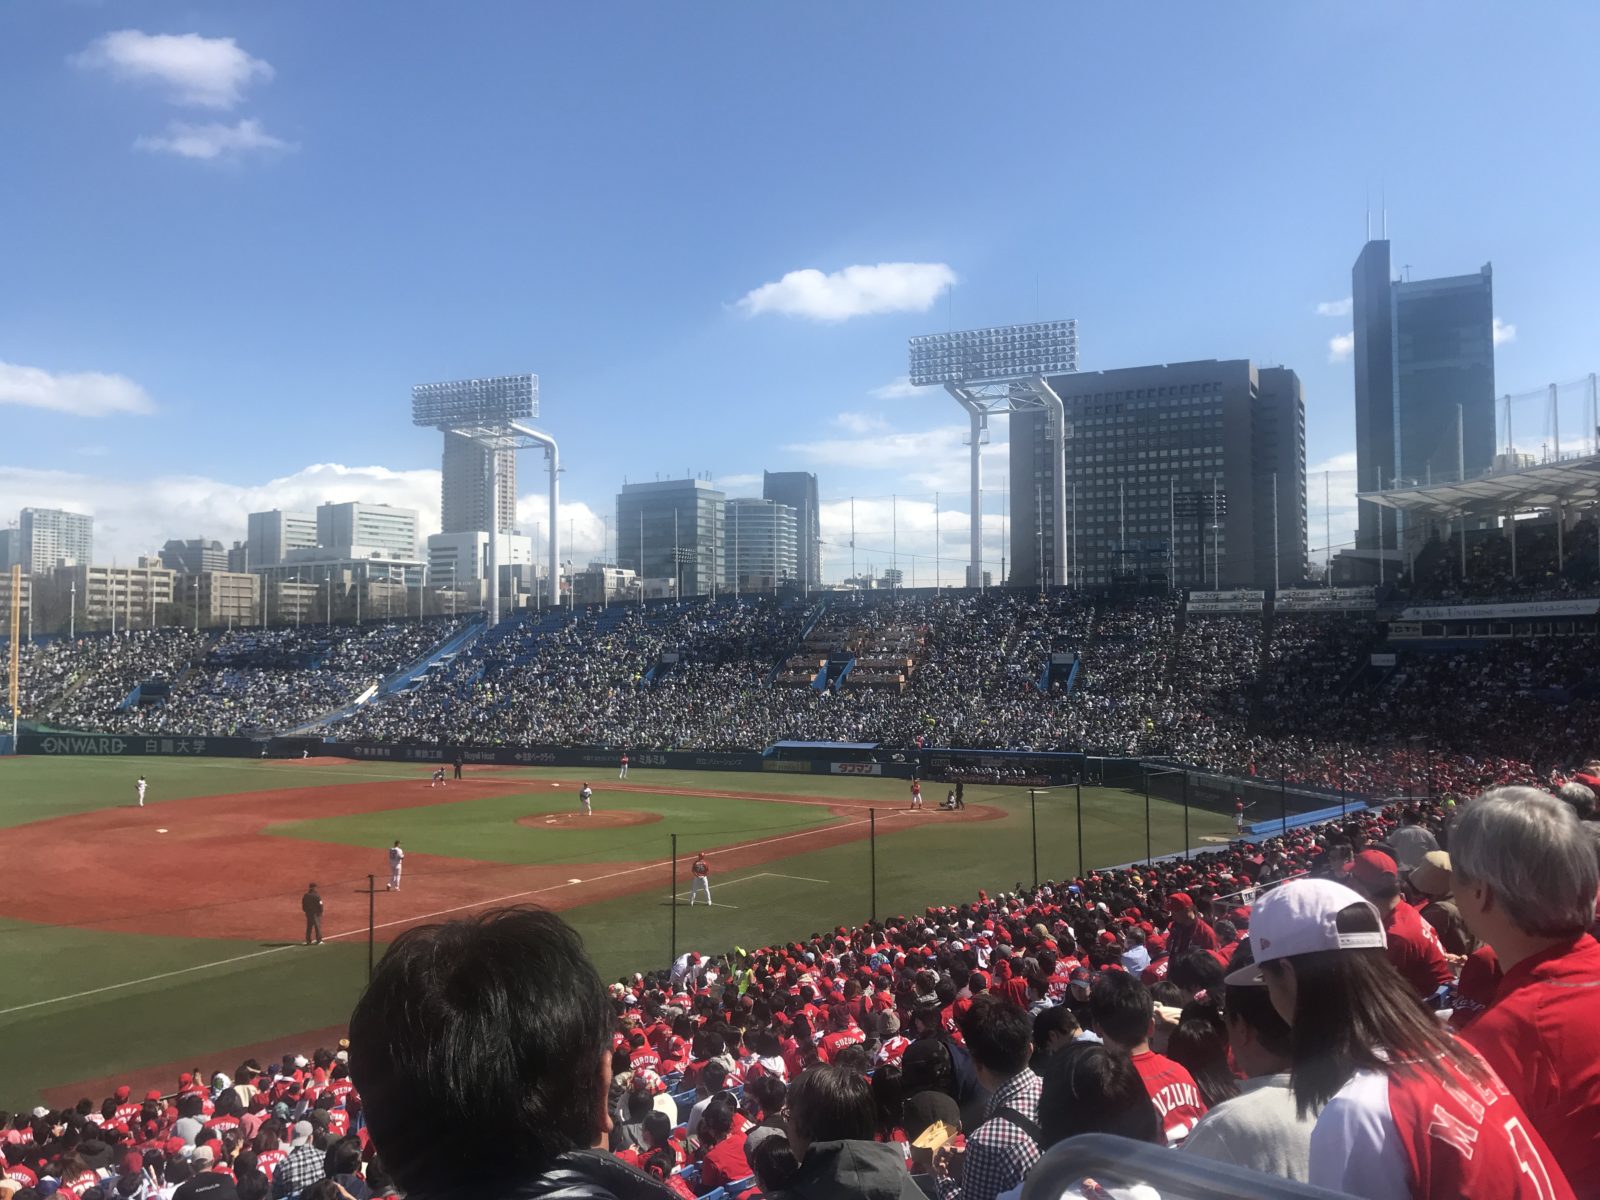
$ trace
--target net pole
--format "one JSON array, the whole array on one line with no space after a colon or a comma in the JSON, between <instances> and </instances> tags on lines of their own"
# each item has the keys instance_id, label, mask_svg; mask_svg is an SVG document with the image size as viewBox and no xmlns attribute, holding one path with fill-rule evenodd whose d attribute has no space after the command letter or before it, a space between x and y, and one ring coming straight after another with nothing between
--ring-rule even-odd
<instances>
[{"instance_id":1,"label":"net pole","mask_svg":"<svg viewBox=\"0 0 1600 1200\"><path fill-rule=\"evenodd\" d=\"M671 836L671 892L670 901L671 915L670 924L669 963L675 963L677 958L676 949L676 935L677 919L676 915L677 901L677 845L678 835L674 832Z\"/></svg>"},{"instance_id":2,"label":"net pole","mask_svg":"<svg viewBox=\"0 0 1600 1200\"><path fill-rule=\"evenodd\" d=\"M1190 856L1191 839L1190 830L1190 817L1188 791L1188 774L1186 770L1182 776L1182 793L1184 828L1184 855L1186 862Z\"/></svg>"},{"instance_id":3,"label":"net pole","mask_svg":"<svg viewBox=\"0 0 1600 1200\"><path fill-rule=\"evenodd\" d=\"M1142 766L1145 808L1146 860L1147 865L1153 862L1153 849L1151 825L1151 816L1149 782L1149 770L1147 766Z\"/></svg>"},{"instance_id":4,"label":"net pole","mask_svg":"<svg viewBox=\"0 0 1600 1200\"><path fill-rule=\"evenodd\" d=\"M375 875L369 873L369 916L368 939L368 982L371 983L375 970Z\"/></svg>"},{"instance_id":5,"label":"net pole","mask_svg":"<svg viewBox=\"0 0 1600 1200\"><path fill-rule=\"evenodd\" d=\"M1075 785L1076 799L1076 832L1078 867L1078 875L1081 879L1084 874L1084 858L1082 812L1082 785L1081 776Z\"/></svg>"},{"instance_id":6,"label":"net pole","mask_svg":"<svg viewBox=\"0 0 1600 1200\"><path fill-rule=\"evenodd\" d=\"M876 812L875 808L869 808L869 878L870 900L870 918L875 924L877 907L876 902Z\"/></svg>"},{"instance_id":7,"label":"net pole","mask_svg":"<svg viewBox=\"0 0 1600 1200\"><path fill-rule=\"evenodd\" d=\"M1039 885L1037 829L1036 790L1029 788L1032 853L1033 885L1036 890Z\"/></svg>"}]
</instances>

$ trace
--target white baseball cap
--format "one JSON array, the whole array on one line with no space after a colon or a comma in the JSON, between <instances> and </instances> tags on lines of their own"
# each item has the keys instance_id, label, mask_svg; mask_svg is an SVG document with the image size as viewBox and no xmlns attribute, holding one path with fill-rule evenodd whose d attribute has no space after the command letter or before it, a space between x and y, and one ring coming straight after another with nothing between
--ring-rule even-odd
<instances>
[{"instance_id":1,"label":"white baseball cap","mask_svg":"<svg viewBox=\"0 0 1600 1200\"><path fill-rule=\"evenodd\" d=\"M1262 986L1265 982L1259 967L1264 962L1327 950L1386 948L1386 938L1377 909L1351 888L1328 879L1296 879L1264 893L1251 906L1249 941L1254 962L1227 975L1224 982L1231 986ZM1355 904L1366 904L1379 924L1377 931L1341 933L1336 926L1339 912Z\"/></svg>"}]
</instances>

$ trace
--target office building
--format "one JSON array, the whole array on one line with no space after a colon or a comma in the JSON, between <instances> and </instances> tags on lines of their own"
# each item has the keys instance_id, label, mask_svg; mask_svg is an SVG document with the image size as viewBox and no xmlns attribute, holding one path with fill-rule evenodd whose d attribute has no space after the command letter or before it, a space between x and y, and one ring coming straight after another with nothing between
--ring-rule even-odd
<instances>
[{"instance_id":1,"label":"office building","mask_svg":"<svg viewBox=\"0 0 1600 1200\"><path fill-rule=\"evenodd\" d=\"M809 472L763 472L763 498L793 508L796 514L797 564L797 579L807 593L822 586L822 562L819 503L817 477Z\"/></svg>"},{"instance_id":2,"label":"office building","mask_svg":"<svg viewBox=\"0 0 1600 1200\"><path fill-rule=\"evenodd\" d=\"M489 451L456 434L446 433L444 437L441 479L441 531L446 534L485 531L490 530L489 479L489 454L498 454L497 479L499 530L507 533L514 528L516 520L516 453L511 450Z\"/></svg>"},{"instance_id":3,"label":"office building","mask_svg":"<svg viewBox=\"0 0 1600 1200\"><path fill-rule=\"evenodd\" d=\"M326 550L338 550L343 556L356 558L377 556L402 560L416 559L418 514L413 510L360 502L325 503L318 506L316 517L316 545Z\"/></svg>"},{"instance_id":4,"label":"office building","mask_svg":"<svg viewBox=\"0 0 1600 1200\"><path fill-rule=\"evenodd\" d=\"M250 564L250 551L247 543L236 540L226 553L226 569L231 572L237 573L248 572Z\"/></svg>"},{"instance_id":5,"label":"office building","mask_svg":"<svg viewBox=\"0 0 1600 1200\"><path fill-rule=\"evenodd\" d=\"M191 575L229 570L229 554L218 541L202 539L183 540L171 539L164 544L159 556L160 564L181 574Z\"/></svg>"},{"instance_id":6,"label":"office building","mask_svg":"<svg viewBox=\"0 0 1600 1200\"><path fill-rule=\"evenodd\" d=\"M176 615L181 624L194 622L207 627L256 624L259 619L262 580L257 574L231 572L224 570L209 570L202 572L179 572L174 584L174 600L177 607Z\"/></svg>"},{"instance_id":7,"label":"office building","mask_svg":"<svg viewBox=\"0 0 1600 1200\"><path fill-rule=\"evenodd\" d=\"M0 528L0 570L7 570L13 565L21 565L23 560L21 530L16 527Z\"/></svg>"},{"instance_id":8,"label":"office building","mask_svg":"<svg viewBox=\"0 0 1600 1200\"><path fill-rule=\"evenodd\" d=\"M30 574L42 573L59 567L86 564L93 559L93 517L57 509L23 508L20 514L17 545L20 551L20 565Z\"/></svg>"},{"instance_id":9,"label":"office building","mask_svg":"<svg viewBox=\"0 0 1600 1200\"><path fill-rule=\"evenodd\" d=\"M176 572L161 566L141 566L129 567L78 564L58 567L49 572L52 591L58 596L73 595L76 608L77 627L81 630L88 623L119 629L138 627L148 628L167 621L174 598Z\"/></svg>"},{"instance_id":10,"label":"office building","mask_svg":"<svg viewBox=\"0 0 1600 1200\"><path fill-rule=\"evenodd\" d=\"M1306 556L1304 410L1300 381L1291 369L1254 367L1248 360L1204 361L1055 376L1049 382L1063 401L1069 435L1066 441L1068 566L1071 583L1090 588L1119 584L1165 584L1193 588L1266 588L1297 583L1304 576ZM1010 585L1032 587L1052 578L1057 550L1053 543L1053 473L1062 461L1059 438L1042 411L1010 417Z\"/></svg>"},{"instance_id":11,"label":"office building","mask_svg":"<svg viewBox=\"0 0 1600 1200\"><path fill-rule=\"evenodd\" d=\"M431 586L462 591L474 603L485 601L487 593L489 533L481 530L430 535L426 540L428 580ZM531 537L502 532L495 547L501 594L513 608L520 604L516 597L536 594L543 585L543 573L537 560Z\"/></svg>"},{"instance_id":12,"label":"office building","mask_svg":"<svg viewBox=\"0 0 1600 1200\"><path fill-rule=\"evenodd\" d=\"M728 499L724 504L725 570L722 585L727 591L768 590L798 583L802 577L798 539L798 515L793 507L766 499L741 497Z\"/></svg>"},{"instance_id":13,"label":"office building","mask_svg":"<svg viewBox=\"0 0 1600 1200\"><path fill-rule=\"evenodd\" d=\"M312 513L273 510L249 514L247 520L248 566L252 569L280 564L292 550L312 548L317 545L317 517Z\"/></svg>"},{"instance_id":14,"label":"office building","mask_svg":"<svg viewBox=\"0 0 1600 1200\"><path fill-rule=\"evenodd\" d=\"M1395 280L1388 240L1367 241L1352 270L1352 286L1358 491L1392 487L1397 479L1413 485L1447 481L1480 473L1492 466L1496 444L1492 272L1488 263L1477 274L1412 281ZM1357 551L1395 550L1402 517L1394 510L1361 501L1358 514Z\"/></svg>"},{"instance_id":15,"label":"office building","mask_svg":"<svg viewBox=\"0 0 1600 1200\"><path fill-rule=\"evenodd\" d=\"M725 495L703 479L685 479L625 484L617 498L617 565L638 572L648 595L655 593L685 596L713 594L725 576Z\"/></svg>"},{"instance_id":16,"label":"office building","mask_svg":"<svg viewBox=\"0 0 1600 1200\"><path fill-rule=\"evenodd\" d=\"M608 564L591 563L587 569L571 574L572 601L576 605L606 605L616 601L637 601L640 597L640 585L635 572Z\"/></svg>"}]
</instances>

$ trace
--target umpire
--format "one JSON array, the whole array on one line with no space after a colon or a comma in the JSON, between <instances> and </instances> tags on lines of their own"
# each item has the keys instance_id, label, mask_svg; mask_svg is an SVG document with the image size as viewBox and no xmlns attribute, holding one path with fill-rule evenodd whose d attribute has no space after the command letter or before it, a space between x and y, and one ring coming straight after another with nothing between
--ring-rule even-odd
<instances>
[{"instance_id":1,"label":"umpire","mask_svg":"<svg viewBox=\"0 0 1600 1200\"><path fill-rule=\"evenodd\" d=\"M323 900L318 891L318 885L313 882L308 885L308 891L302 896L301 907L306 919L305 944L311 945L314 939L316 944L323 944L322 928Z\"/></svg>"}]
</instances>

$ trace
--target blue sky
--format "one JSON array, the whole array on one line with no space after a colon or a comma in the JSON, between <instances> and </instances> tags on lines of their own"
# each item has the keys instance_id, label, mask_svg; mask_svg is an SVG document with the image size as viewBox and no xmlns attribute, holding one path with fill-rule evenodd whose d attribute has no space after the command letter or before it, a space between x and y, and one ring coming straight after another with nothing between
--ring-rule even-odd
<instances>
[{"instance_id":1,"label":"blue sky","mask_svg":"<svg viewBox=\"0 0 1600 1200\"><path fill-rule=\"evenodd\" d=\"M172 3L12 0L0 15L0 132L7 164L0 196L0 517L32 502L94 510L101 557L126 560L172 536L241 537L247 508L361 497L436 509L438 435L408 425L409 387L416 382L532 369L542 377L543 423L563 445L563 514L583 557L598 550L621 481L704 471L741 493L767 468L816 470L835 539L856 496L859 558L887 567L893 493L901 566L932 576L934 493L939 493L944 578L956 577L967 537L961 414L942 394L898 395L908 335L1061 315L1079 318L1084 369L1240 355L1295 367L1306 385L1310 466L1335 468L1334 492L1350 491L1352 368L1329 347L1350 321L1316 312L1347 297L1366 207L1386 198L1396 259L1420 277L1495 267L1496 309L1510 332L1498 349L1497 390L1519 392L1600 369L1597 226L1600 10L1585 4L1279 4L1107 6L926 4ZM920 264L864 273L864 288L780 286L778 311L740 300L795 271ZM993 449L990 543L999 566L1003 432ZM526 522L544 520L538 462L523 462ZM1320 476L1312 485L1312 544L1323 540ZM1349 506L1335 495L1335 543Z\"/></svg>"}]
</instances>

